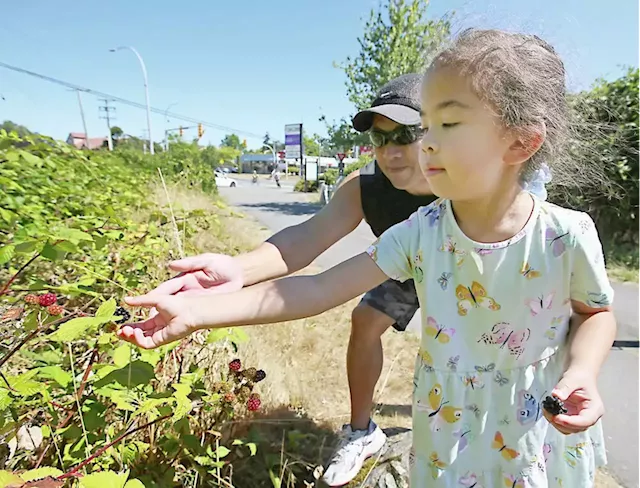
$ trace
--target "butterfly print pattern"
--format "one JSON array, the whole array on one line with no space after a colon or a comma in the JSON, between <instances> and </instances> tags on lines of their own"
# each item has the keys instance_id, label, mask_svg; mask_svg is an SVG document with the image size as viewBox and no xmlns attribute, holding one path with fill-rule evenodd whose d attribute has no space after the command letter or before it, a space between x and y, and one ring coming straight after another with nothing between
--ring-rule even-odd
<instances>
[{"instance_id":1,"label":"butterfly print pattern","mask_svg":"<svg viewBox=\"0 0 640 488\"><path fill-rule=\"evenodd\" d=\"M530 339L530 329L526 328L521 330L514 330L510 323L501 322L494 325L489 333L484 333L478 341L486 344L497 345L501 348L507 348L511 355L519 358L524 351L525 343Z\"/></svg>"}]
</instances>

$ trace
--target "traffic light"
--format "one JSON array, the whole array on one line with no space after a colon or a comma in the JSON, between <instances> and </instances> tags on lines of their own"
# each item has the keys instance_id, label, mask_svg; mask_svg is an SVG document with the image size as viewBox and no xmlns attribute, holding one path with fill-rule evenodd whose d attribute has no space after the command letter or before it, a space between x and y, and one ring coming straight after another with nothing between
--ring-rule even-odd
<instances>
[{"instance_id":1,"label":"traffic light","mask_svg":"<svg viewBox=\"0 0 640 488\"><path fill-rule=\"evenodd\" d=\"M204 132L203 126L200 122L198 125L198 138L201 138L203 136Z\"/></svg>"},{"instance_id":2,"label":"traffic light","mask_svg":"<svg viewBox=\"0 0 640 488\"><path fill-rule=\"evenodd\" d=\"M244 148L245 150L247 147L247 143L246 139L244 139L242 145Z\"/></svg>"},{"instance_id":3,"label":"traffic light","mask_svg":"<svg viewBox=\"0 0 640 488\"><path fill-rule=\"evenodd\" d=\"M183 135L183 129L181 125L179 128L179 134L181 138Z\"/></svg>"}]
</instances>

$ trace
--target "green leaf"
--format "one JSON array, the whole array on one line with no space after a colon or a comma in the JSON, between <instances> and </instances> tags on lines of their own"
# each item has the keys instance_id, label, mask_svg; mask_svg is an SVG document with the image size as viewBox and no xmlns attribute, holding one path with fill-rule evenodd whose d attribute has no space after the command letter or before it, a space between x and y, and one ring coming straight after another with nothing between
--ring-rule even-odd
<instances>
[{"instance_id":1,"label":"green leaf","mask_svg":"<svg viewBox=\"0 0 640 488\"><path fill-rule=\"evenodd\" d=\"M140 350L140 360L148 363L155 367L158 362L160 361L161 357L161 353L159 349L151 349L147 350Z\"/></svg>"},{"instance_id":2,"label":"green leaf","mask_svg":"<svg viewBox=\"0 0 640 488\"><path fill-rule=\"evenodd\" d=\"M0 217L6 222L10 224L13 222L16 217L16 214L6 209L0 207Z\"/></svg>"},{"instance_id":3,"label":"green leaf","mask_svg":"<svg viewBox=\"0 0 640 488\"><path fill-rule=\"evenodd\" d=\"M65 252L75 253L79 253L80 251L76 244L75 244L70 241L62 241L57 244L53 247L58 251L59 250Z\"/></svg>"},{"instance_id":4,"label":"green leaf","mask_svg":"<svg viewBox=\"0 0 640 488\"><path fill-rule=\"evenodd\" d=\"M191 392L191 387L192 386L183 384L177 383L171 384L175 391L175 395L188 396Z\"/></svg>"},{"instance_id":5,"label":"green leaf","mask_svg":"<svg viewBox=\"0 0 640 488\"><path fill-rule=\"evenodd\" d=\"M19 150L18 152L23 159L29 164L38 165L42 162L41 158L38 157L28 152L23 150Z\"/></svg>"},{"instance_id":6,"label":"green leaf","mask_svg":"<svg viewBox=\"0 0 640 488\"><path fill-rule=\"evenodd\" d=\"M225 328L219 329L214 329L209 332L207 336L206 343L209 344L218 342L223 340L227 338L229 334L229 329Z\"/></svg>"},{"instance_id":7,"label":"green leaf","mask_svg":"<svg viewBox=\"0 0 640 488\"><path fill-rule=\"evenodd\" d=\"M138 409L135 411L134 416L141 415L148 412L152 411L157 408L168 403L173 399L170 398L149 398L144 400Z\"/></svg>"},{"instance_id":8,"label":"green leaf","mask_svg":"<svg viewBox=\"0 0 640 488\"><path fill-rule=\"evenodd\" d=\"M49 335L48 339L57 342L70 342L76 340L84 335L89 335L92 331L92 329L100 325L100 324L108 322L101 318L93 317L78 317L62 324L56 331Z\"/></svg>"},{"instance_id":9,"label":"green leaf","mask_svg":"<svg viewBox=\"0 0 640 488\"><path fill-rule=\"evenodd\" d=\"M49 243L46 243L43 248L41 252L41 256L51 261L55 261L63 258L66 254L64 251L53 246Z\"/></svg>"},{"instance_id":10,"label":"green leaf","mask_svg":"<svg viewBox=\"0 0 640 488\"><path fill-rule=\"evenodd\" d=\"M29 240L31 241L27 241L21 242L15 245L15 248L16 252L21 253L30 253L36 250L40 242L37 240Z\"/></svg>"},{"instance_id":11,"label":"green leaf","mask_svg":"<svg viewBox=\"0 0 640 488\"><path fill-rule=\"evenodd\" d=\"M240 327L236 327L231 329L231 333L230 333L232 341L238 343L244 343L249 341L249 337L247 333Z\"/></svg>"},{"instance_id":12,"label":"green leaf","mask_svg":"<svg viewBox=\"0 0 640 488\"><path fill-rule=\"evenodd\" d=\"M100 317L109 318L109 322L117 307L115 299L112 298L107 301L101 304L101 305L96 312L95 316Z\"/></svg>"},{"instance_id":13,"label":"green leaf","mask_svg":"<svg viewBox=\"0 0 640 488\"><path fill-rule=\"evenodd\" d=\"M216 450L214 451L213 456L214 458L221 459L227 456L230 452L230 451L227 447L223 446L218 446Z\"/></svg>"},{"instance_id":14,"label":"green leaf","mask_svg":"<svg viewBox=\"0 0 640 488\"><path fill-rule=\"evenodd\" d=\"M52 236L57 240L61 240L60 239L69 241L72 243L77 245L81 241L92 241L93 237L89 234L78 229L70 228L63 228L56 232L56 236Z\"/></svg>"},{"instance_id":15,"label":"green leaf","mask_svg":"<svg viewBox=\"0 0 640 488\"><path fill-rule=\"evenodd\" d=\"M172 422L176 422L180 420L186 416L192 409L192 405L191 401L187 396L176 394L174 397L176 404L172 418Z\"/></svg>"},{"instance_id":16,"label":"green leaf","mask_svg":"<svg viewBox=\"0 0 640 488\"><path fill-rule=\"evenodd\" d=\"M73 380L71 374L64 370L59 366L55 366L48 366L39 368L39 377L45 378L52 379L58 383L61 387L66 388L68 384Z\"/></svg>"},{"instance_id":17,"label":"green leaf","mask_svg":"<svg viewBox=\"0 0 640 488\"><path fill-rule=\"evenodd\" d=\"M128 471L121 473L117 473L110 471L102 471L104 472L94 473L83 477L79 480L81 488L124 488L126 482L129 475Z\"/></svg>"},{"instance_id":18,"label":"green leaf","mask_svg":"<svg viewBox=\"0 0 640 488\"><path fill-rule=\"evenodd\" d=\"M16 250L14 245L8 245L1 248L0 249L0 265L2 265L6 263L11 260L11 259L14 255Z\"/></svg>"},{"instance_id":19,"label":"green leaf","mask_svg":"<svg viewBox=\"0 0 640 488\"><path fill-rule=\"evenodd\" d=\"M104 404L97 401L87 400L82 406L83 421L88 432L94 432L103 428L105 424L104 419L104 413L107 408Z\"/></svg>"},{"instance_id":20,"label":"green leaf","mask_svg":"<svg viewBox=\"0 0 640 488\"><path fill-rule=\"evenodd\" d=\"M96 249L101 249L107 244L108 240L109 239L105 236L96 236L94 239L94 244Z\"/></svg>"},{"instance_id":21,"label":"green leaf","mask_svg":"<svg viewBox=\"0 0 640 488\"><path fill-rule=\"evenodd\" d=\"M23 326L26 331L31 331L35 330L38 326L39 325L38 320L38 312L34 310L33 310L28 313L28 314L26 318L24 319Z\"/></svg>"},{"instance_id":22,"label":"green leaf","mask_svg":"<svg viewBox=\"0 0 640 488\"><path fill-rule=\"evenodd\" d=\"M15 395L26 397L31 396L46 388L38 381L34 381L33 378L38 374L38 369L33 369L16 376L9 376L7 379L12 388Z\"/></svg>"},{"instance_id":23,"label":"green leaf","mask_svg":"<svg viewBox=\"0 0 640 488\"><path fill-rule=\"evenodd\" d=\"M55 477L59 476L64 473L57 468L49 467L40 467L42 468L33 469L25 472L20 475L22 479L26 482L33 481L45 478L49 476Z\"/></svg>"},{"instance_id":24,"label":"green leaf","mask_svg":"<svg viewBox=\"0 0 640 488\"><path fill-rule=\"evenodd\" d=\"M116 348L113 354L113 362L117 367L121 368L125 366L130 362L131 356L131 347L127 344L123 344Z\"/></svg>"},{"instance_id":25,"label":"green leaf","mask_svg":"<svg viewBox=\"0 0 640 488\"><path fill-rule=\"evenodd\" d=\"M9 391L3 388L0 388L0 411L4 411L10 406L13 401L13 397L10 395Z\"/></svg>"},{"instance_id":26,"label":"green leaf","mask_svg":"<svg viewBox=\"0 0 640 488\"><path fill-rule=\"evenodd\" d=\"M145 488L145 486L141 481L137 479L132 479L134 480L130 480L125 484L124 488Z\"/></svg>"},{"instance_id":27,"label":"green leaf","mask_svg":"<svg viewBox=\"0 0 640 488\"><path fill-rule=\"evenodd\" d=\"M131 388L148 383L156 377L152 366L148 363L138 360L137 360L121 368L111 371L104 377L95 383L95 388L100 388L114 382L122 386Z\"/></svg>"},{"instance_id":28,"label":"green leaf","mask_svg":"<svg viewBox=\"0 0 640 488\"><path fill-rule=\"evenodd\" d=\"M24 484L24 480L19 476L8 471L0 470L0 487L4 488L10 485L22 486Z\"/></svg>"},{"instance_id":29,"label":"green leaf","mask_svg":"<svg viewBox=\"0 0 640 488\"><path fill-rule=\"evenodd\" d=\"M251 456L255 455L257 451L257 445L254 443L246 443L242 440L241 439L237 439L233 441L232 445L236 446L237 445L245 445L249 448Z\"/></svg>"}]
</instances>

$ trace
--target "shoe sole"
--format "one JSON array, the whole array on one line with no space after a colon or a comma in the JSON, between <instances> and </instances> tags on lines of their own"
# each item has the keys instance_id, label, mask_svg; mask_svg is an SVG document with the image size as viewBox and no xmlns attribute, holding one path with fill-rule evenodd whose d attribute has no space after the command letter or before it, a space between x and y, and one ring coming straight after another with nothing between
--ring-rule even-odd
<instances>
[{"instance_id":1,"label":"shoe sole","mask_svg":"<svg viewBox=\"0 0 640 488\"><path fill-rule=\"evenodd\" d=\"M343 478L336 480L331 484L325 482L327 486L334 488L343 486L347 484L355 478L362 468L363 464L372 456L380 451L386 442L387 438L386 434L380 430L381 434L372 443L368 444L363 452L363 457L358 466L358 462L352 470L345 474Z\"/></svg>"}]
</instances>

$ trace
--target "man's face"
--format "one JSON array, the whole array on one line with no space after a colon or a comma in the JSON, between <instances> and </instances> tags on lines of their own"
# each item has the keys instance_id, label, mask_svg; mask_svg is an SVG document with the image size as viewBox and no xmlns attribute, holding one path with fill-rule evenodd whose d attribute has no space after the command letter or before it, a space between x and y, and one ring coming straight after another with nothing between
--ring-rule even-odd
<instances>
[{"instance_id":1,"label":"man's face","mask_svg":"<svg viewBox=\"0 0 640 488\"><path fill-rule=\"evenodd\" d=\"M374 147L375 157L381 170L388 178L395 188L415 194L430 194L429 185L419 166L419 159L421 140L419 139L413 143L405 145L398 145L390 143L380 147ZM391 132L401 126L395 122L376 113L374 116L372 129L383 132Z\"/></svg>"}]
</instances>

